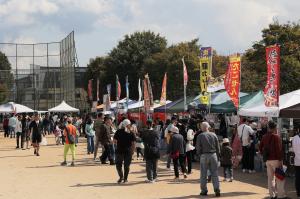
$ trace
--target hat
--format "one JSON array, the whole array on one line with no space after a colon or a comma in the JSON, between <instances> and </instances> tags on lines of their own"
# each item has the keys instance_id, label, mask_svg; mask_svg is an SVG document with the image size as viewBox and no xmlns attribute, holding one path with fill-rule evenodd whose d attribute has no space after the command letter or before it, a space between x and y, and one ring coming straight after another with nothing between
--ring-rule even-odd
<instances>
[{"instance_id":1,"label":"hat","mask_svg":"<svg viewBox=\"0 0 300 199\"><path fill-rule=\"evenodd\" d=\"M123 127L126 127L131 124L130 120L128 119L124 119L122 123Z\"/></svg>"},{"instance_id":2,"label":"hat","mask_svg":"<svg viewBox=\"0 0 300 199\"><path fill-rule=\"evenodd\" d=\"M179 129L177 127L173 126L170 128L171 133L172 132L175 133L179 133Z\"/></svg>"},{"instance_id":3,"label":"hat","mask_svg":"<svg viewBox=\"0 0 300 199\"><path fill-rule=\"evenodd\" d=\"M230 142L228 138L223 138L223 143L229 143Z\"/></svg>"}]
</instances>

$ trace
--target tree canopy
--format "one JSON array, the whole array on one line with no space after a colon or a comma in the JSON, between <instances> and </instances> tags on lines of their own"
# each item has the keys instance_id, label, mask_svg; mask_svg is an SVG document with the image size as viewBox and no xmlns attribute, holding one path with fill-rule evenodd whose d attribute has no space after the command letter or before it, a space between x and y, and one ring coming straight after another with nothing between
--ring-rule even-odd
<instances>
[{"instance_id":1,"label":"tree canopy","mask_svg":"<svg viewBox=\"0 0 300 199\"><path fill-rule=\"evenodd\" d=\"M13 76L11 73L11 65L8 60L5 54L0 51L0 103L1 103L5 102L9 95L9 91L12 87L13 83Z\"/></svg>"},{"instance_id":2,"label":"tree canopy","mask_svg":"<svg viewBox=\"0 0 300 199\"><path fill-rule=\"evenodd\" d=\"M93 58L88 65L87 74L88 79L100 79L100 96L106 92L105 88L107 84L112 84L112 98L115 98L115 76L118 75L122 86L122 93L121 97L125 97L125 78L128 74L130 86L130 97L134 99L138 99L138 78L143 79L144 75L148 72L152 85L154 98L159 100L164 73L168 73L167 90L167 98L173 100L177 99L183 96L183 69L182 58L184 57L185 63L187 67L189 78L187 89L187 95L193 95L198 94L200 90L199 79L199 53L201 45L197 39L167 46L167 39L150 31L136 32L130 35L125 35L123 40L120 41L115 48L113 48L107 56ZM262 30L262 39L254 43L252 48L246 50L242 57L242 91L251 92L264 89L267 78L266 56L265 47L276 44L280 45L281 55L281 84L281 94L289 92L300 88L300 25L295 23L280 24L274 21L268 28ZM228 56L219 55L216 51L213 52L212 75L216 77L225 73L228 65ZM93 88L97 88L95 80Z\"/></svg>"}]
</instances>

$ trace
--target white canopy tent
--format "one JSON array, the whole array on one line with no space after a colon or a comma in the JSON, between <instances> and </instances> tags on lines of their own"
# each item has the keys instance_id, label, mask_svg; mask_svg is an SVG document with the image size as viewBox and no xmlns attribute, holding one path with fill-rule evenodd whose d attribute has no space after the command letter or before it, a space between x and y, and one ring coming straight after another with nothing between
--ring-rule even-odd
<instances>
[{"instance_id":1,"label":"white canopy tent","mask_svg":"<svg viewBox=\"0 0 300 199\"><path fill-rule=\"evenodd\" d=\"M61 104L57 105L57 106L47 110L50 112L79 112L79 109L72 107L69 105L64 101L62 101Z\"/></svg>"},{"instance_id":2,"label":"white canopy tent","mask_svg":"<svg viewBox=\"0 0 300 199\"><path fill-rule=\"evenodd\" d=\"M299 104L300 104L300 89L295 91L279 96L279 107L269 107L265 106L264 101L263 99L259 104L258 104L251 106L253 107L241 108L238 112L238 114L242 116L257 117L279 117L280 110L286 108Z\"/></svg>"},{"instance_id":3,"label":"white canopy tent","mask_svg":"<svg viewBox=\"0 0 300 199\"><path fill-rule=\"evenodd\" d=\"M8 102L8 103L0 105L0 113L30 113L35 112L34 110L26 106L19 104L17 104L13 102Z\"/></svg>"}]
</instances>

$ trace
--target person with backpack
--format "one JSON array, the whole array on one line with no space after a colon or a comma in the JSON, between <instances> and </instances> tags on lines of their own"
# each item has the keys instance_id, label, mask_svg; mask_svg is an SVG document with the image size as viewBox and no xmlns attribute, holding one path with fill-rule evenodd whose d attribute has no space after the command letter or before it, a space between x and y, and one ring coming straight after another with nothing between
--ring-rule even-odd
<instances>
[{"instance_id":1,"label":"person with backpack","mask_svg":"<svg viewBox=\"0 0 300 199\"><path fill-rule=\"evenodd\" d=\"M298 131L298 134L293 137L292 145L294 153L295 153L294 163L295 173L295 184L297 196L298 199L300 199L300 134Z\"/></svg>"},{"instance_id":2,"label":"person with backpack","mask_svg":"<svg viewBox=\"0 0 300 199\"><path fill-rule=\"evenodd\" d=\"M230 142L228 138L223 138L223 142L221 152L221 166L223 167L224 171L224 181L232 182L233 180L232 157L232 148L230 146Z\"/></svg>"},{"instance_id":3,"label":"person with backpack","mask_svg":"<svg viewBox=\"0 0 300 199\"><path fill-rule=\"evenodd\" d=\"M279 179L275 177L275 173L276 169L284 167L283 166L283 157L282 144L281 139L277 132L277 126L275 122L269 120L268 125L268 133L264 135L260 144L259 149L261 154L263 155L264 161L266 161L268 180L268 186L269 192L271 199L280 199L286 198L284 187L285 183L285 179ZM277 192L277 197L276 195Z\"/></svg>"},{"instance_id":4,"label":"person with backpack","mask_svg":"<svg viewBox=\"0 0 300 199\"><path fill-rule=\"evenodd\" d=\"M75 162L74 164L75 158L75 145L76 131L76 127L72 124L72 120L73 119L69 118L67 120L67 125L65 126L64 133L65 140L64 149L64 160L61 164L62 166L66 166L67 164L67 155L70 148L72 155L72 161L71 166L75 166Z\"/></svg>"},{"instance_id":5,"label":"person with backpack","mask_svg":"<svg viewBox=\"0 0 300 199\"><path fill-rule=\"evenodd\" d=\"M146 166L147 180L146 182L152 183L157 181L157 167L158 159L160 158L159 145L159 132L158 132L152 128L153 122L152 124L152 120L148 120L147 123L147 128L141 135L141 137L144 143L145 149L144 153L145 151Z\"/></svg>"}]
</instances>

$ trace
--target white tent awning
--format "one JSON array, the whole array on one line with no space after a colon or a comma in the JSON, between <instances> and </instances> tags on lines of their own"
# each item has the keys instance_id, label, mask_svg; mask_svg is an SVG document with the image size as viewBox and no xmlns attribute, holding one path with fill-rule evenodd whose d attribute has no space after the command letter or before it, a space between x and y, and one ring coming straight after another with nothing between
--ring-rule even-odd
<instances>
[{"instance_id":1,"label":"white tent awning","mask_svg":"<svg viewBox=\"0 0 300 199\"><path fill-rule=\"evenodd\" d=\"M295 91L279 96L279 107L269 107L265 106L264 100L257 104L251 107L245 108L241 108L238 113L238 114L242 116L259 117L279 117L279 113L281 109L287 108L293 106L297 104L300 104L300 89Z\"/></svg>"},{"instance_id":2,"label":"white tent awning","mask_svg":"<svg viewBox=\"0 0 300 199\"><path fill-rule=\"evenodd\" d=\"M57 106L47 110L50 112L79 112L79 109L72 107L69 105L64 101L62 101L61 104L57 105Z\"/></svg>"},{"instance_id":3,"label":"white tent awning","mask_svg":"<svg viewBox=\"0 0 300 199\"><path fill-rule=\"evenodd\" d=\"M34 110L26 106L19 104L17 104L13 102L8 102L8 103L0 105L0 113L30 113L35 112Z\"/></svg>"}]
</instances>

